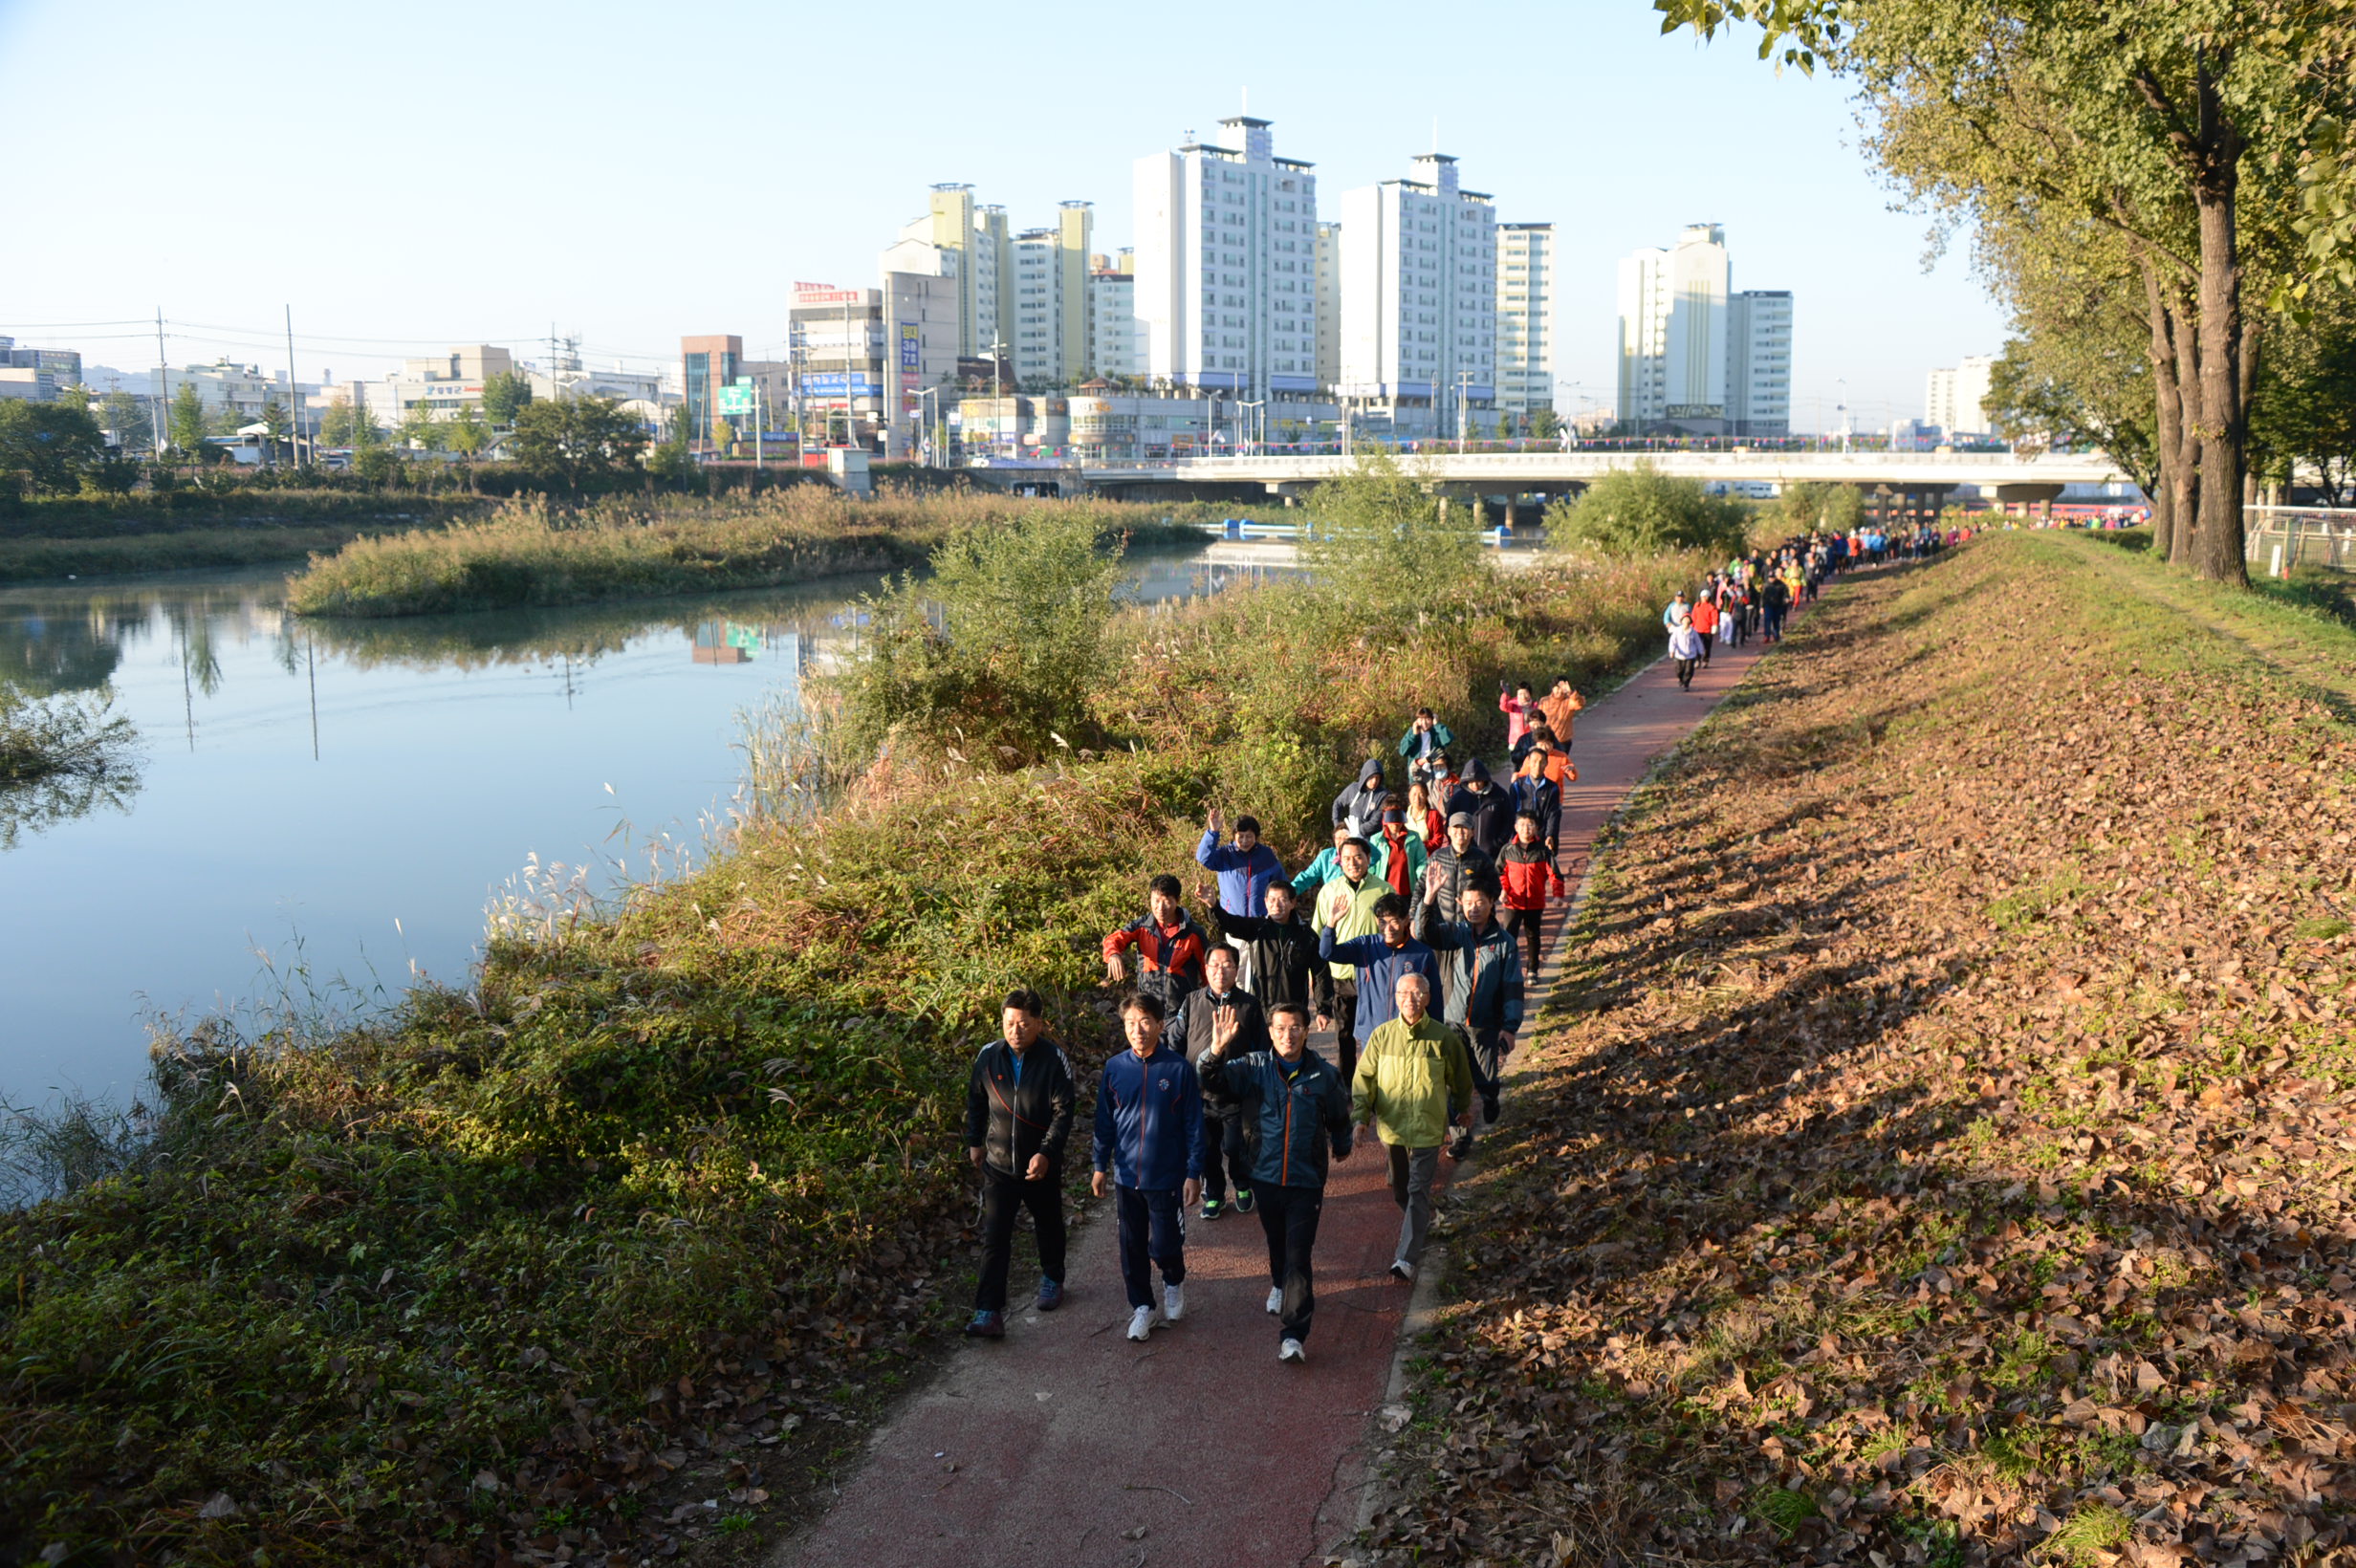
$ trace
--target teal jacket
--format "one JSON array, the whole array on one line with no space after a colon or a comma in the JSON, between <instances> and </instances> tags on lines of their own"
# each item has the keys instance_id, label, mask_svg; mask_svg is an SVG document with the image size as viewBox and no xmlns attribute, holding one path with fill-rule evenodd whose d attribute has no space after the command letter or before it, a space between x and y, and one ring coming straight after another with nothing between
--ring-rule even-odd
<instances>
[{"instance_id":1,"label":"teal jacket","mask_svg":"<svg viewBox=\"0 0 2356 1568\"><path fill-rule=\"evenodd\" d=\"M1321 1187L1326 1181L1329 1146L1334 1155L1345 1157L1353 1147L1349 1097L1337 1070L1314 1051L1304 1050L1300 1062L1288 1065L1270 1049L1221 1056L1206 1056L1201 1059L1203 1086L1241 1102L1251 1133L1253 1182L1289 1187Z\"/></svg>"}]
</instances>

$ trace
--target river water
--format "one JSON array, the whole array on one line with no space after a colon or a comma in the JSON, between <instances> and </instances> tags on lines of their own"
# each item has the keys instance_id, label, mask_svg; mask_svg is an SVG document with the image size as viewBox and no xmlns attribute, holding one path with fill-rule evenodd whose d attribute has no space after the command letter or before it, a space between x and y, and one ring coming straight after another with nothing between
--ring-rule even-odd
<instances>
[{"instance_id":1,"label":"river water","mask_svg":"<svg viewBox=\"0 0 2356 1568\"><path fill-rule=\"evenodd\" d=\"M528 865L587 867L600 885L684 846L697 850L728 813L739 777L742 713L767 705L794 708L804 675L853 647L862 578L702 599L360 622L304 622L287 615L277 568L0 589L0 677L42 693L107 688L140 733L133 769L79 799L24 795L0 803L0 1104L41 1105L66 1093L126 1100L144 1082L150 1024L287 1003L359 1011L392 1000L416 973L459 983L479 950L487 908ZM1206 552L1137 557L1136 598L1188 598L1257 569L1207 563Z\"/></svg>"}]
</instances>

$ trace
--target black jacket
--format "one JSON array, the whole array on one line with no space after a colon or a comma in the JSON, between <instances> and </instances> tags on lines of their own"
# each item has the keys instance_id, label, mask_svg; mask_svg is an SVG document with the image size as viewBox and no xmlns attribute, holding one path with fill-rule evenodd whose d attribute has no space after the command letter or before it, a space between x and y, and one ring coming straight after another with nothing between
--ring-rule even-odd
<instances>
[{"instance_id":1,"label":"black jacket","mask_svg":"<svg viewBox=\"0 0 2356 1568\"><path fill-rule=\"evenodd\" d=\"M1267 1009L1287 1002L1308 1007L1313 1016L1328 1013L1331 984L1326 965L1318 955L1319 935L1298 916L1280 924L1265 916L1235 916L1214 908L1211 913L1216 934L1238 949L1243 958L1254 997Z\"/></svg>"},{"instance_id":2,"label":"black jacket","mask_svg":"<svg viewBox=\"0 0 2356 1568\"><path fill-rule=\"evenodd\" d=\"M1223 1004L1234 1008L1240 1027L1229 1050L1236 1055L1271 1049L1262 1007L1253 994L1237 987L1222 998L1216 998L1207 987L1189 993L1181 1022L1182 1050L1188 1061L1199 1071L1212 1039L1217 1008ZM1206 1108L1223 1111L1233 1107L1236 1101L1204 1082L1203 1087Z\"/></svg>"},{"instance_id":3,"label":"black jacket","mask_svg":"<svg viewBox=\"0 0 2356 1568\"><path fill-rule=\"evenodd\" d=\"M1513 779L1512 794L1515 814L1529 810L1538 819L1540 838L1550 844L1558 844L1560 822L1560 791L1550 778L1522 775Z\"/></svg>"},{"instance_id":4,"label":"black jacket","mask_svg":"<svg viewBox=\"0 0 2356 1568\"><path fill-rule=\"evenodd\" d=\"M1463 811L1472 815L1474 844L1494 860L1513 838L1515 809L1510 791L1493 781L1484 762L1476 757L1467 767L1465 779L1488 782L1491 786L1485 794L1476 795L1468 787L1460 787L1443 810L1448 817Z\"/></svg>"},{"instance_id":5,"label":"black jacket","mask_svg":"<svg viewBox=\"0 0 2356 1568\"><path fill-rule=\"evenodd\" d=\"M1076 1081L1061 1048L1043 1035L1024 1051L1019 1085L1016 1081L1014 1051L1001 1039L987 1046L976 1056L970 1074L965 1130L965 1146L985 1148L987 1164L1003 1173L1022 1177L1034 1153L1045 1152L1052 1166L1059 1171L1071 1127L1076 1099Z\"/></svg>"},{"instance_id":6,"label":"black jacket","mask_svg":"<svg viewBox=\"0 0 2356 1568\"><path fill-rule=\"evenodd\" d=\"M1436 892L1440 920L1451 923L1460 919L1460 899L1465 886L1477 876L1485 875L1494 882L1496 876L1495 862L1475 842L1462 857L1458 856L1451 840L1444 838L1440 846L1429 855L1428 863L1442 867L1442 876Z\"/></svg>"}]
</instances>

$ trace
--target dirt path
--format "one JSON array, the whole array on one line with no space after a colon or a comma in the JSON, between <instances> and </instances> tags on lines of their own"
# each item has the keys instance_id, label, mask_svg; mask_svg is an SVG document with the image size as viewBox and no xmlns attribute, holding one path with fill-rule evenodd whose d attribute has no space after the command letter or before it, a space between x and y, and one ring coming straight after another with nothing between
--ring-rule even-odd
<instances>
[{"instance_id":1,"label":"dirt path","mask_svg":"<svg viewBox=\"0 0 2356 1568\"><path fill-rule=\"evenodd\" d=\"M1036 1275L1027 1237L1016 1238L1014 1312L1005 1342L964 1346L951 1366L874 1436L866 1464L845 1483L827 1514L772 1558L776 1568L1123 1568L1312 1563L1355 1530L1410 1292L1387 1276L1399 1225L1379 1148L1363 1147L1334 1170L1317 1252L1318 1309L1304 1367L1278 1364L1276 1323L1261 1310L1269 1280L1260 1225L1247 1214L1189 1228L1187 1319L1141 1345L1126 1340L1113 1224L1088 1223L1073 1236L1067 1306L1046 1317L1023 1307ZM1565 792L1563 872L1575 887L1583 877L1596 835L1651 765L1735 686L1763 650L1758 642L1721 656L1684 692L1664 659L1580 716L1573 751L1582 778Z\"/></svg>"}]
</instances>

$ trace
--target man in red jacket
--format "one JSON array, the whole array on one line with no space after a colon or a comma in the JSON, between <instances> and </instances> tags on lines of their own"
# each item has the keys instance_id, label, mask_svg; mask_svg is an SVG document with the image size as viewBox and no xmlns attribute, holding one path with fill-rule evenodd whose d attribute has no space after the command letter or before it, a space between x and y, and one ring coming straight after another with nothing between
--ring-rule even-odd
<instances>
[{"instance_id":1,"label":"man in red jacket","mask_svg":"<svg viewBox=\"0 0 2356 1568\"><path fill-rule=\"evenodd\" d=\"M1117 986L1126 983L1123 954L1132 947L1139 953L1140 970L1137 989L1161 1000L1167 1013L1175 1013L1188 995L1204 982L1203 963L1209 945L1204 933L1181 906L1182 890L1176 877L1164 873L1149 882L1147 913L1105 938L1102 947L1107 983Z\"/></svg>"}]
</instances>

